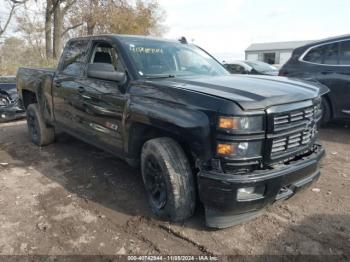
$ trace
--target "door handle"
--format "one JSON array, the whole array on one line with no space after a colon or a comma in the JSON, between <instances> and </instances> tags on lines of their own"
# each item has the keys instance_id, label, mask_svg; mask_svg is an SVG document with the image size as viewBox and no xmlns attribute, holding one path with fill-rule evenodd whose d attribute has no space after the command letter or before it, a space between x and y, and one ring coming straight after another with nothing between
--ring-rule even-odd
<instances>
[{"instance_id":1,"label":"door handle","mask_svg":"<svg viewBox=\"0 0 350 262\"><path fill-rule=\"evenodd\" d=\"M80 93L84 93L85 92L85 88L81 86L78 87L78 92Z\"/></svg>"},{"instance_id":2,"label":"door handle","mask_svg":"<svg viewBox=\"0 0 350 262\"><path fill-rule=\"evenodd\" d=\"M61 81L55 81L55 85L57 88L61 87Z\"/></svg>"}]
</instances>

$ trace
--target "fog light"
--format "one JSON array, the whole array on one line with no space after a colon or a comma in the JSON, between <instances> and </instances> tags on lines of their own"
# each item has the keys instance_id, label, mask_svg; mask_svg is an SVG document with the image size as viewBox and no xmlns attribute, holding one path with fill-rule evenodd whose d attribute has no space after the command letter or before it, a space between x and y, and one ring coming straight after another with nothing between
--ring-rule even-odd
<instances>
[{"instance_id":1,"label":"fog light","mask_svg":"<svg viewBox=\"0 0 350 262\"><path fill-rule=\"evenodd\" d=\"M241 188L237 190L237 200L240 201L250 200L254 200L258 199L263 198L265 190L265 186L260 186L256 187L253 187Z\"/></svg>"},{"instance_id":2,"label":"fog light","mask_svg":"<svg viewBox=\"0 0 350 262\"><path fill-rule=\"evenodd\" d=\"M1 114L1 118L6 118L6 115L5 114Z\"/></svg>"},{"instance_id":3,"label":"fog light","mask_svg":"<svg viewBox=\"0 0 350 262\"><path fill-rule=\"evenodd\" d=\"M234 148L233 144L224 144L220 143L218 144L217 145L217 153L221 155L229 155L234 153Z\"/></svg>"}]
</instances>

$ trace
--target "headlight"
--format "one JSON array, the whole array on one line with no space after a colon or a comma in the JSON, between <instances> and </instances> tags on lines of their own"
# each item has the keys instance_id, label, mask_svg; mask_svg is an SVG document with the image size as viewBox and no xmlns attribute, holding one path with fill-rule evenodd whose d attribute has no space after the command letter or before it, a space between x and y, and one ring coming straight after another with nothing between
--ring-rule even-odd
<instances>
[{"instance_id":1,"label":"headlight","mask_svg":"<svg viewBox=\"0 0 350 262\"><path fill-rule=\"evenodd\" d=\"M0 97L0 106L7 106L8 104L8 103L7 99L6 99L2 97Z\"/></svg>"},{"instance_id":2,"label":"headlight","mask_svg":"<svg viewBox=\"0 0 350 262\"><path fill-rule=\"evenodd\" d=\"M218 127L221 129L229 130L242 131L252 132L263 131L263 117L261 116L251 116L247 117L243 116L245 117L220 117L218 123Z\"/></svg>"},{"instance_id":3,"label":"headlight","mask_svg":"<svg viewBox=\"0 0 350 262\"><path fill-rule=\"evenodd\" d=\"M322 115L322 103L320 102L316 104L313 109L314 111L314 118L317 120L315 121L319 121L321 119Z\"/></svg>"},{"instance_id":4,"label":"headlight","mask_svg":"<svg viewBox=\"0 0 350 262\"><path fill-rule=\"evenodd\" d=\"M262 146L261 141L251 141L247 142L238 142L222 143L218 143L217 146L217 154L223 156L225 156L238 159L246 158L250 158L257 157L261 156L261 148Z\"/></svg>"}]
</instances>

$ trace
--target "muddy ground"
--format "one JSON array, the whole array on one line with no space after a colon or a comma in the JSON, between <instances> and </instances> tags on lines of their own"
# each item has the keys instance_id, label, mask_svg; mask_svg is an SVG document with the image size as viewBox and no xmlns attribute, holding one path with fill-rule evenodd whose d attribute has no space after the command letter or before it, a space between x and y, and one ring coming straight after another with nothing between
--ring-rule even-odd
<instances>
[{"instance_id":1,"label":"muddy ground","mask_svg":"<svg viewBox=\"0 0 350 262\"><path fill-rule=\"evenodd\" d=\"M205 227L203 209L198 209L194 217L185 223L175 224L161 221L152 215L148 207L139 170L134 169L114 157L65 134L60 134L55 144L42 148L34 146L28 139L25 121L0 125L0 254L108 254L232 254L236 255L259 254L339 254L346 259L350 259L350 128L343 124L331 126L321 131L321 137L328 154L322 165L322 176L318 182L305 191L284 202L278 203L268 209L264 215L248 223L223 230L211 230Z\"/></svg>"}]
</instances>

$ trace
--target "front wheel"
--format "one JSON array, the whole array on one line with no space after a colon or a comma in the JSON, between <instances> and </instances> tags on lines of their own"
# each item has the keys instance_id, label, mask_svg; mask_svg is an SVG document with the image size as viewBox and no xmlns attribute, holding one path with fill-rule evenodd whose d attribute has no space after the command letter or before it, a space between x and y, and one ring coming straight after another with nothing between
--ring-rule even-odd
<instances>
[{"instance_id":1,"label":"front wheel","mask_svg":"<svg viewBox=\"0 0 350 262\"><path fill-rule=\"evenodd\" d=\"M148 196L151 209L159 217L173 221L182 221L192 216L195 208L195 192L194 181L189 162L184 152L178 143L172 139L163 137L165 138L158 138L147 141L142 148L141 161L142 176Z\"/></svg>"}]
</instances>

